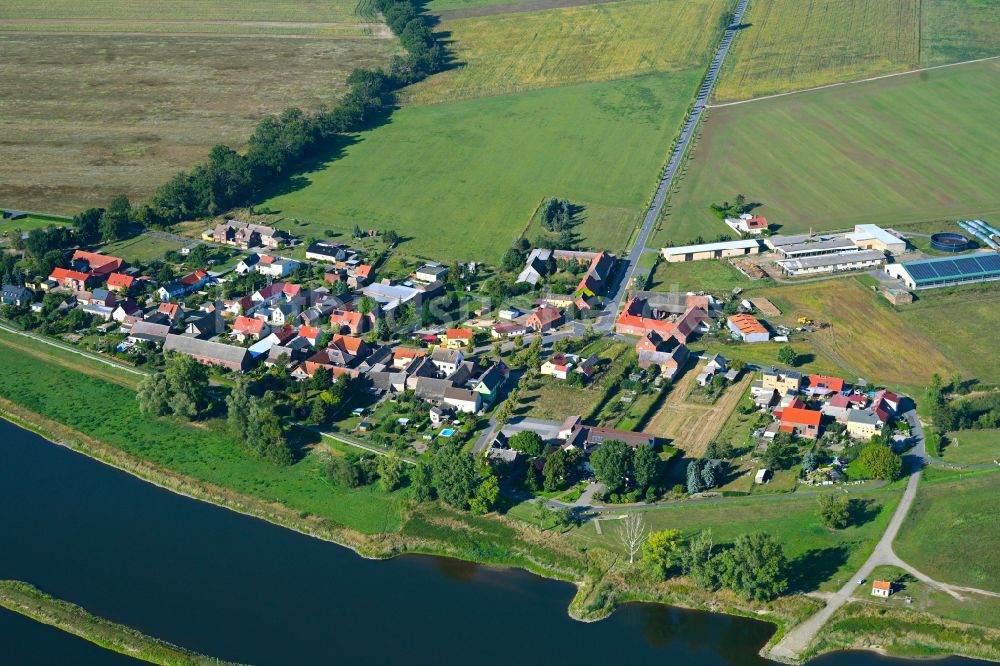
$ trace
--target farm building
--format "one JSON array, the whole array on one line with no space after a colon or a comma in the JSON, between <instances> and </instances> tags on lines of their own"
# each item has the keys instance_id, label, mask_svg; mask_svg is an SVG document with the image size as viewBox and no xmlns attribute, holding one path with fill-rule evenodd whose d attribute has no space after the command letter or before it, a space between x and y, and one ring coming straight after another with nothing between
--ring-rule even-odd
<instances>
[{"instance_id":1,"label":"farm building","mask_svg":"<svg viewBox=\"0 0 1000 666\"><path fill-rule=\"evenodd\" d=\"M829 254L788 259L776 262L783 272L789 276L796 276L827 273L835 273L876 268L884 264L886 260L884 254L877 250L863 250L841 252Z\"/></svg>"},{"instance_id":2,"label":"farm building","mask_svg":"<svg viewBox=\"0 0 1000 666\"><path fill-rule=\"evenodd\" d=\"M729 317L727 324L730 329L745 342L766 342L770 336L769 332L757 318L747 314L739 314Z\"/></svg>"},{"instance_id":3,"label":"farm building","mask_svg":"<svg viewBox=\"0 0 1000 666\"><path fill-rule=\"evenodd\" d=\"M181 335L167 334L164 346L164 352L175 352L191 356L200 362L207 365L217 365L236 371L244 371L250 368L252 360L249 350L242 347Z\"/></svg>"},{"instance_id":4,"label":"farm building","mask_svg":"<svg viewBox=\"0 0 1000 666\"><path fill-rule=\"evenodd\" d=\"M787 259L811 257L837 253L858 251L858 247L849 238L828 236L820 237L790 237L796 242L786 243L787 239L781 240L777 237L772 236L768 241L769 245L780 255Z\"/></svg>"},{"instance_id":5,"label":"farm building","mask_svg":"<svg viewBox=\"0 0 1000 666\"><path fill-rule=\"evenodd\" d=\"M983 253L956 258L944 258L885 265L885 272L892 277L902 281L910 289L921 289L1000 280L1000 256L992 252Z\"/></svg>"},{"instance_id":6,"label":"farm building","mask_svg":"<svg viewBox=\"0 0 1000 666\"><path fill-rule=\"evenodd\" d=\"M726 224L739 233L744 234L759 234L768 229L768 223L764 217L747 214L743 214L737 219L728 218L724 220Z\"/></svg>"},{"instance_id":7,"label":"farm building","mask_svg":"<svg viewBox=\"0 0 1000 666\"><path fill-rule=\"evenodd\" d=\"M754 239L744 240L661 248L661 254L666 260L673 263L753 255L758 254L760 250L760 242Z\"/></svg>"},{"instance_id":8,"label":"farm building","mask_svg":"<svg viewBox=\"0 0 1000 666\"><path fill-rule=\"evenodd\" d=\"M846 235L860 250L875 250L881 252L888 252L892 254L900 254L906 251L906 241L874 224L860 224L855 226L855 232Z\"/></svg>"}]
</instances>

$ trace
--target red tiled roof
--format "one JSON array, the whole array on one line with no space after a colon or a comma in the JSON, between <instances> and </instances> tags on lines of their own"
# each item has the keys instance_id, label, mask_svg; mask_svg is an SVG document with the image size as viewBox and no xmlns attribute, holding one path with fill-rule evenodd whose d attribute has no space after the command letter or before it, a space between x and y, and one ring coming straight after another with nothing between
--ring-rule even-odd
<instances>
[{"instance_id":1,"label":"red tiled roof","mask_svg":"<svg viewBox=\"0 0 1000 666\"><path fill-rule=\"evenodd\" d=\"M356 276L365 277L365 278L369 277L373 268L371 265L363 264L357 266L354 270Z\"/></svg>"},{"instance_id":2,"label":"red tiled roof","mask_svg":"<svg viewBox=\"0 0 1000 666\"><path fill-rule=\"evenodd\" d=\"M63 268L55 267L49 277L54 280L59 280L68 279L77 280L84 282L92 277L88 274Z\"/></svg>"},{"instance_id":3,"label":"red tiled roof","mask_svg":"<svg viewBox=\"0 0 1000 666\"><path fill-rule=\"evenodd\" d=\"M767 329L763 326L757 318L747 314L738 314L729 317L729 321L742 333L746 334L763 333L768 333Z\"/></svg>"},{"instance_id":4,"label":"red tiled roof","mask_svg":"<svg viewBox=\"0 0 1000 666\"><path fill-rule=\"evenodd\" d=\"M123 259L97 253L93 253L81 250L76 250L72 257L72 261L86 261L89 265L91 274L104 274L116 271L124 264Z\"/></svg>"},{"instance_id":5,"label":"red tiled roof","mask_svg":"<svg viewBox=\"0 0 1000 666\"><path fill-rule=\"evenodd\" d=\"M447 329L446 334L446 338L449 340L471 340L473 336L473 331L470 329Z\"/></svg>"},{"instance_id":6,"label":"red tiled roof","mask_svg":"<svg viewBox=\"0 0 1000 666\"><path fill-rule=\"evenodd\" d=\"M159 312L168 315L171 319L177 315L180 305L177 303L161 303L157 308L157 312Z\"/></svg>"},{"instance_id":7,"label":"red tiled roof","mask_svg":"<svg viewBox=\"0 0 1000 666\"><path fill-rule=\"evenodd\" d=\"M885 591L891 591L892 583L887 581L875 580L873 583L873 589Z\"/></svg>"},{"instance_id":8,"label":"red tiled roof","mask_svg":"<svg viewBox=\"0 0 1000 666\"><path fill-rule=\"evenodd\" d=\"M791 424L818 427L820 424L822 414L818 411L794 407L787 407L782 410L781 417L782 424Z\"/></svg>"},{"instance_id":9,"label":"red tiled roof","mask_svg":"<svg viewBox=\"0 0 1000 666\"><path fill-rule=\"evenodd\" d=\"M321 333L321 329L318 327L304 325L299 328L298 335L300 337L312 340L317 339Z\"/></svg>"},{"instance_id":10,"label":"red tiled roof","mask_svg":"<svg viewBox=\"0 0 1000 666\"><path fill-rule=\"evenodd\" d=\"M844 388L844 380L836 377L819 375L809 375L809 387L829 389L830 391L841 392Z\"/></svg>"},{"instance_id":11,"label":"red tiled roof","mask_svg":"<svg viewBox=\"0 0 1000 666\"><path fill-rule=\"evenodd\" d=\"M242 316L238 316L234 322L233 329L235 332L243 334L260 334L263 330L265 323L262 319L253 318Z\"/></svg>"},{"instance_id":12,"label":"red tiled roof","mask_svg":"<svg viewBox=\"0 0 1000 666\"><path fill-rule=\"evenodd\" d=\"M130 288L135 279L134 277L120 273L112 273L108 278L107 284L109 288L115 288L122 287L127 289Z\"/></svg>"},{"instance_id":13,"label":"red tiled roof","mask_svg":"<svg viewBox=\"0 0 1000 666\"><path fill-rule=\"evenodd\" d=\"M189 287L198 283L207 277L207 273L203 270L198 270L180 278L179 282L184 286Z\"/></svg>"},{"instance_id":14,"label":"red tiled roof","mask_svg":"<svg viewBox=\"0 0 1000 666\"><path fill-rule=\"evenodd\" d=\"M335 346L346 352L353 354L357 354L364 344L364 341L360 338L338 334L333 337L329 346Z\"/></svg>"}]
</instances>

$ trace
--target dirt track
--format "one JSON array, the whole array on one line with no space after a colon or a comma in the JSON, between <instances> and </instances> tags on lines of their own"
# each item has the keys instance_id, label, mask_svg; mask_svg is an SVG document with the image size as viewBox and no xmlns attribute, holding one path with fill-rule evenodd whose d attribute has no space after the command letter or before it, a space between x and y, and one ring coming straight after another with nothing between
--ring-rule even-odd
<instances>
[{"instance_id":1,"label":"dirt track","mask_svg":"<svg viewBox=\"0 0 1000 666\"><path fill-rule=\"evenodd\" d=\"M682 449L689 457L700 457L710 441L717 436L729 416L735 408L752 377L748 375L735 385L727 388L724 394L714 405L700 404L686 401L686 397L692 387L701 365L697 368L688 369L679 382L675 385L659 411L653 418L647 430L656 435L670 439L672 444Z\"/></svg>"}]
</instances>

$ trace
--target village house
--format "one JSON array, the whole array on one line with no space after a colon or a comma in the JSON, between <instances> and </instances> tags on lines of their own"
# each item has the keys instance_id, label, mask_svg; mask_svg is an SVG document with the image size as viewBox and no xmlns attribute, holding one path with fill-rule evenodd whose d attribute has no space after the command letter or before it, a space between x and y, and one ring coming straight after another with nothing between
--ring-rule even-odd
<instances>
[{"instance_id":1,"label":"village house","mask_svg":"<svg viewBox=\"0 0 1000 666\"><path fill-rule=\"evenodd\" d=\"M616 332L623 335L631 335L643 337L654 331L662 340L672 336L686 344L695 333L708 331L712 318L697 300L692 300L678 315L674 297L667 295L663 297L650 295L644 291L642 296L635 296L628 302L616 321Z\"/></svg>"},{"instance_id":2,"label":"village house","mask_svg":"<svg viewBox=\"0 0 1000 666\"><path fill-rule=\"evenodd\" d=\"M235 220L228 220L223 224L218 225L206 235L206 239L219 244L234 245L242 249L248 249L259 246L269 249L277 249L289 240L288 235L283 231L264 225L250 224Z\"/></svg>"},{"instance_id":3,"label":"village house","mask_svg":"<svg viewBox=\"0 0 1000 666\"><path fill-rule=\"evenodd\" d=\"M355 252L346 246L342 244L330 241L317 241L308 247L306 251L306 259L333 263L345 261L349 256L354 254Z\"/></svg>"},{"instance_id":4,"label":"village house","mask_svg":"<svg viewBox=\"0 0 1000 666\"><path fill-rule=\"evenodd\" d=\"M482 397L480 393L472 390L453 386L445 388L443 399L444 404L454 407L458 412L474 414L482 408Z\"/></svg>"},{"instance_id":5,"label":"village house","mask_svg":"<svg viewBox=\"0 0 1000 666\"><path fill-rule=\"evenodd\" d=\"M76 250L72 256L71 261L71 268L75 271L87 273L102 281L110 274L118 271L124 267L124 261L119 258L101 254L89 252L81 250Z\"/></svg>"},{"instance_id":6,"label":"village house","mask_svg":"<svg viewBox=\"0 0 1000 666\"><path fill-rule=\"evenodd\" d=\"M696 383L700 386L704 387L711 383L715 376L720 373L725 374L728 369L728 363L726 359L720 355L716 354L709 357L706 363L702 368L696 378Z\"/></svg>"},{"instance_id":7,"label":"village house","mask_svg":"<svg viewBox=\"0 0 1000 666\"><path fill-rule=\"evenodd\" d=\"M494 325L491 330L491 336L495 339L503 339L525 335L528 331L527 326L513 322L501 322Z\"/></svg>"},{"instance_id":8,"label":"village house","mask_svg":"<svg viewBox=\"0 0 1000 666\"><path fill-rule=\"evenodd\" d=\"M226 328L226 324L221 312L217 311L208 312L200 310L198 311L189 311L185 313L184 323L185 327L185 335L191 336L203 339L209 339L217 336L225 332Z\"/></svg>"},{"instance_id":9,"label":"village house","mask_svg":"<svg viewBox=\"0 0 1000 666\"><path fill-rule=\"evenodd\" d=\"M746 234L759 235L768 229L768 224L765 218L761 216L757 216L746 213L736 218L727 218L723 221L739 234Z\"/></svg>"},{"instance_id":10,"label":"village house","mask_svg":"<svg viewBox=\"0 0 1000 666\"><path fill-rule=\"evenodd\" d=\"M2 288L2 292L0 292L0 302L5 305L25 306L31 304L34 299L34 292L26 287L10 284L5 284Z\"/></svg>"},{"instance_id":11,"label":"village house","mask_svg":"<svg viewBox=\"0 0 1000 666\"><path fill-rule=\"evenodd\" d=\"M460 350L451 349L443 347L439 347L434 349L430 357L431 361L440 373L447 375L454 373L465 358Z\"/></svg>"},{"instance_id":12,"label":"village house","mask_svg":"<svg viewBox=\"0 0 1000 666\"><path fill-rule=\"evenodd\" d=\"M314 347L317 345L322 335L322 330L318 327L304 325L299 327L297 334L297 338L308 342L309 346Z\"/></svg>"},{"instance_id":13,"label":"village house","mask_svg":"<svg viewBox=\"0 0 1000 666\"><path fill-rule=\"evenodd\" d=\"M134 276L133 276L118 272L109 274L107 282L107 288L120 294L124 294L131 290L136 279Z\"/></svg>"},{"instance_id":14,"label":"village house","mask_svg":"<svg viewBox=\"0 0 1000 666\"><path fill-rule=\"evenodd\" d=\"M157 297L164 302L193 292L205 285L209 277L206 271L202 270L197 270L180 278L180 279L166 284L160 287L157 291Z\"/></svg>"},{"instance_id":15,"label":"village house","mask_svg":"<svg viewBox=\"0 0 1000 666\"><path fill-rule=\"evenodd\" d=\"M803 375L799 372L769 368L762 369L761 386L764 390L775 390L782 396L791 393L796 393L800 390L803 380Z\"/></svg>"},{"instance_id":16,"label":"village house","mask_svg":"<svg viewBox=\"0 0 1000 666\"><path fill-rule=\"evenodd\" d=\"M245 255L236 265L234 268L234 272L238 275L246 275L255 270L260 261L260 255L255 253L253 254Z\"/></svg>"},{"instance_id":17,"label":"village house","mask_svg":"<svg viewBox=\"0 0 1000 666\"><path fill-rule=\"evenodd\" d=\"M270 333L270 328L266 322L261 319L254 317L238 316L233 323L233 336L242 343L248 340L258 341Z\"/></svg>"},{"instance_id":18,"label":"village house","mask_svg":"<svg viewBox=\"0 0 1000 666\"><path fill-rule=\"evenodd\" d=\"M802 401L797 401L795 406L790 406L774 412L777 417L780 413L780 431L815 440L819 435L822 414L818 411L799 406Z\"/></svg>"},{"instance_id":19,"label":"village house","mask_svg":"<svg viewBox=\"0 0 1000 666\"><path fill-rule=\"evenodd\" d=\"M397 369L406 370L415 360L426 356L426 351L422 349L402 347L396 347L393 351L393 360L392 367Z\"/></svg>"},{"instance_id":20,"label":"village house","mask_svg":"<svg viewBox=\"0 0 1000 666\"><path fill-rule=\"evenodd\" d=\"M526 260L525 268L521 271L516 280L516 283L526 283L533 286L543 279L550 269L549 264L552 257L552 250L541 248L536 248L531 250Z\"/></svg>"},{"instance_id":21,"label":"village house","mask_svg":"<svg viewBox=\"0 0 1000 666\"><path fill-rule=\"evenodd\" d=\"M437 281L442 281L446 278L449 271L447 267L437 263L426 263L413 273L413 278L422 282L431 283Z\"/></svg>"},{"instance_id":22,"label":"village house","mask_svg":"<svg viewBox=\"0 0 1000 666\"><path fill-rule=\"evenodd\" d=\"M507 368L501 363L495 363L488 368L478 379L473 390L480 394L483 404L491 404L495 401L502 386L506 381L508 374Z\"/></svg>"},{"instance_id":23,"label":"village house","mask_svg":"<svg viewBox=\"0 0 1000 666\"><path fill-rule=\"evenodd\" d=\"M551 376L563 380L567 379L569 373L574 367L574 362L578 357L561 353L556 353L551 356L541 364L540 371L540 375Z\"/></svg>"},{"instance_id":24,"label":"village house","mask_svg":"<svg viewBox=\"0 0 1000 666\"><path fill-rule=\"evenodd\" d=\"M559 326L563 320L563 315L558 309L550 306L544 306L538 308L528 316L525 323L528 328L536 332L541 333L547 332L551 329Z\"/></svg>"},{"instance_id":25,"label":"village house","mask_svg":"<svg viewBox=\"0 0 1000 666\"><path fill-rule=\"evenodd\" d=\"M892 593L892 583L888 581L880 580L873 581L871 595L883 598L888 598Z\"/></svg>"},{"instance_id":26,"label":"village house","mask_svg":"<svg viewBox=\"0 0 1000 666\"><path fill-rule=\"evenodd\" d=\"M429 408L429 417L431 424L436 427L441 425L449 420L455 411L449 405L435 405Z\"/></svg>"},{"instance_id":27,"label":"village house","mask_svg":"<svg viewBox=\"0 0 1000 666\"><path fill-rule=\"evenodd\" d=\"M371 314L367 315L350 310L336 309L331 312L329 321L331 329L337 333L342 333L346 332L352 335L357 336L362 334L369 330L373 317Z\"/></svg>"},{"instance_id":28,"label":"village house","mask_svg":"<svg viewBox=\"0 0 1000 666\"><path fill-rule=\"evenodd\" d=\"M310 377L320 368L326 368L334 378L346 373L349 377L356 377L360 375L357 366L371 354L371 349L362 339L343 335L335 335L327 346L305 360L303 364L293 372L293 376L299 379Z\"/></svg>"},{"instance_id":29,"label":"village house","mask_svg":"<svg viewBox=\"0 0 1000 666\"><path fill-rule=\"evenodd\" d=\"M863 440L868 440L881 432L884 422L875 412L869 409L855 409L849 411L846 420L846 430L848 434L852 439Z\"/></svg>"},{"instance_id":30,"label":"village house","mask_svg":"<svg viewBox=\"0 0 1000 666\"><path fill-rule=\"evenodd\" d=\"M606 441L618 440L633 448L644 446L652 447L655 442L655 435L643 432L627 431L584 425L579 422L579 416L572 425L563 445L564 449L577 448L588 454L594 451ZM561 428L560 435L565 433ZM563 427L568 425L564 422Z\"/></svg>"},{"instance_id":31,"label":"village house","mask_svg":"<svg viewBox=\"0 0 1000 666\"><path fill-rule=\"evenodd\" d=\"M843 392L845 388L845 383L843 379L835 377L811 374L808 378L807 392L812 395L827 395L831 393L839 394Z\"/></svg>"},{"instance_id":32,"label":"village house","mask_svg":"<svg viewBox=\"0 0 1000 666\"><path fill-rule=\"evenodd\" d=\"M257 264L256 269L258 273L277 279L287 277L301 266L300 262L293 259L279 257L272 255L261 255Z\"/></svg>"},{"instance_id":33,"label":"village house","mask_svg":"<svg viewBox=\"0 0 1000 666\"><path fill-rule=\"evenodd\" d=\"M470 329L447 329L444 334L438 336L443 346L450 349L463 349L467 347L471 347L473 339L473 331Z\"/></svg>"},{"instance_id":34,"label":"village house","mask_svg":"<svg viewBox=\"0 0 1000 666\"><path fill-rule=\"evenodd\" d=\"M59 267L55 267L52 271L49 276L48 280L56 286L75 291L85 291L89 283L94 282L96 283L96 279L89 273L82 272Z\"/></svg>"}]
</instances>

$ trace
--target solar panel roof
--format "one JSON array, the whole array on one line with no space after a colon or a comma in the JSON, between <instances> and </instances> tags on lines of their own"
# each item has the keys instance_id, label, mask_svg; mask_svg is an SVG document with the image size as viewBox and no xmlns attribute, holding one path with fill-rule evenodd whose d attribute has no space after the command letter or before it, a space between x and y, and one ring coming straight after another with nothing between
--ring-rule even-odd
<instances>
[{"instance_id":1,"label":"solar panel roof","mask_svg":"<svg viewBox=\"0 0 1000 666\"><path fill-rule=\"evenodd\" d=\"M946 258L904 263L905 268L915 281L920 282L955 279L966 277L970 278L989 275L1000 274L1000 255L992 253L984 253L954 259Z\"/></svg>"}]
</instances>

